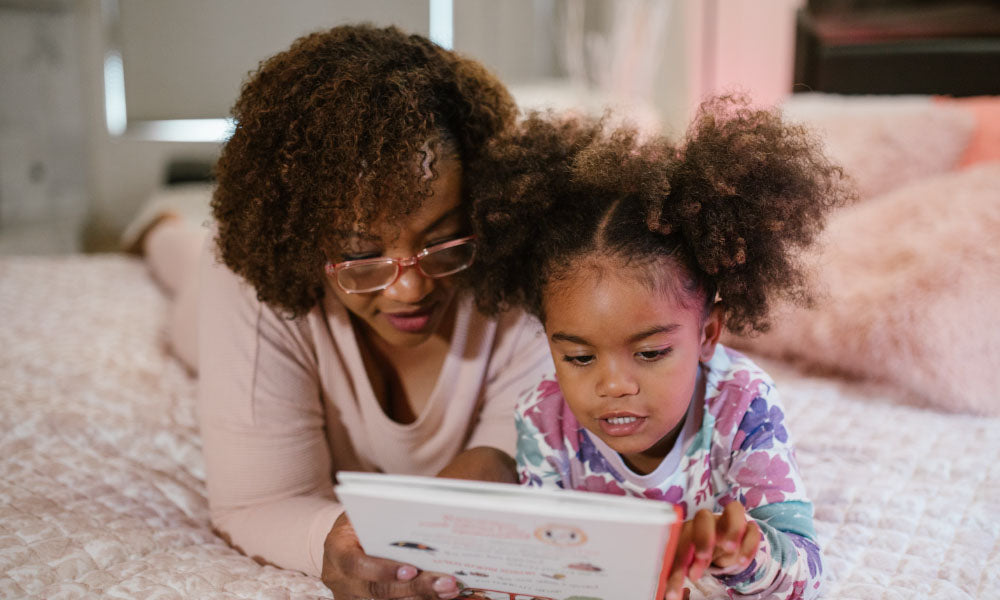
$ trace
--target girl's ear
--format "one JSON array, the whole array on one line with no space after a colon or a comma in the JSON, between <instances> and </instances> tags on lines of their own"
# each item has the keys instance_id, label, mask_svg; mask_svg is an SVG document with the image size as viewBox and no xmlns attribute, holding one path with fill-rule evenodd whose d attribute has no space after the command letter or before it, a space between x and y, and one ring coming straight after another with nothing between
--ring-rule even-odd
<instances>
[{"instance_id":1,"label":"girl's ear","mask_svg":"<svg viewBox=\"0 0 1000 600\"><path fill-rule=\"evenodd\" d=\"M716 347L723 328L723 311L721 303L716 302L709 314L705 319L703 323L701 335L701 344L699 357L699 361L704 363L710 361L715 352Z\"/></svg>"}]
</instances>

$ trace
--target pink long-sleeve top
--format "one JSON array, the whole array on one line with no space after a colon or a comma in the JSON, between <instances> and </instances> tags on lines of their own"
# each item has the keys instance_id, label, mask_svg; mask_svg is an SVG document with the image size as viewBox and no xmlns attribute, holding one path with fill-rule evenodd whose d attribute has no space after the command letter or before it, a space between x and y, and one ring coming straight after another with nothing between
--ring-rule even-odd
<instances>
[{"instance_id":1,"label":"pink long-sleeve top","mask_svg":"<svg viewBox=\"0 0 1000 600\"><path fill-rule=\"evenodd\" d=\"M513 415L517 397L553 368L547 345L536 320L520 313L508 313L495 320L480 315L469 297L457 297L457 313L451 348L424 411L411 425L394 422L384 414L369 382L347 311L331 297L303 316L291 320L257 299L253 287L216 260L214 246L207 243L200 264L199 347L199 411L212 522L230 543L248 555L282 567L320 575L325 537L342 510L333 493L333 478L339 469L433 475L465 448L493 446L513 454L516 443Z\"/></svg>"}]
</instances>

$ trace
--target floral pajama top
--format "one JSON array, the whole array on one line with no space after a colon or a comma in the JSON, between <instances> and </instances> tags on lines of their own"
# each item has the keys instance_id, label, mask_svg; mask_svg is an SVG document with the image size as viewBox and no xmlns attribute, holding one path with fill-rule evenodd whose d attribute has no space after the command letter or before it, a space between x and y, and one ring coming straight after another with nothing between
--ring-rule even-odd
<instances>
[{"instance_id":1,"label":"floral pajama top","mask_svg":"<svg viewBox=\"0 0 1000 600\"><path fill-rule=\"evenodd\" d=\"M554 375L546 376L531 393L521 398L516 413L518 433L517 463L523 485L566 488L657 499L679 504L688 520L702 507L718 513L731 501L741 501L764 535L753 562L742 572L712 568L695 584L704 594L744 598L812 598L818 595L823 572L812 519L813 508L804 491L776 387L767 374L745 356L719 345L712 359L702 368L703 394L696 394L676 445L657 469L646 475L635 474L615 451L578 423L565 402Z\"/></svg>"}]
</instances>

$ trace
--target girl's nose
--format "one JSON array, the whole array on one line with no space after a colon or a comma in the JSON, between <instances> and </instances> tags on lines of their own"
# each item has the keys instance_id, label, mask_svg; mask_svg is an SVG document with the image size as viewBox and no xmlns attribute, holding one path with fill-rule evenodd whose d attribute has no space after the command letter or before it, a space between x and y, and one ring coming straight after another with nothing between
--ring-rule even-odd
<instances>
[{"instance_id":1,"label":"girl's nose","mask_svg":"<svg viewBox=\"0 0 1000 600\"><path fill-rule=\"evenodd\" d=\"M601 397L620 397L638 394L639 388L638 382L628 369L624 368L613 362L607 361L600 372L596 387L597 394Z\"/></svg>"},{"instance_id":2,"label":"girl's nose","mask_svg":"<svg viewBox=\"0 0 1000 600\"><path fill-rule=\"evenodd\" d=\"M383 291L383 295L397 302L404 304L417 304L431 293L435 284L434 280L424 276L415 265L404 267L395 282Z\"/></svg>"}]
</instances>

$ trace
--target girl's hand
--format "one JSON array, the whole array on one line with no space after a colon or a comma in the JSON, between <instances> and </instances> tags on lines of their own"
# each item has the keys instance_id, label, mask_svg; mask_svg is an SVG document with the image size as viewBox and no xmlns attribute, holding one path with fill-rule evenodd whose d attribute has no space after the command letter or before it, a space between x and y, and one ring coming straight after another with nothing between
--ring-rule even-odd
<instances>
[{"instance_id":1,"label":"girl's hand","mask_svg":"<svg viewBox=\"0 0 1000 600\"><path fill-rule=\"evenodd\" d=\"M455 577L438 573L420 572L413 566L385 559L368 556L361 547L356 534L345 513L338 518L326 539L321 577L324 584L332 590L336 600L388 599L415 600L419 599L434 600L446 600L458 597L459 591Z\"/></svg>"},{"instance_id":2,"label":"girl's hand","mask_svg":"<svg viewBox=\"0 0 1000 600\"><path fill-rule=\"evenodd\" d=\"M715 514L706 509L699 510L693 519L685 522L682 528L671 572L668 578L665 594L665 600L681 600L685 576L692 581L698 580L709 566L725 568L736 565L745 568L754 557L761 539L760 529L752 520L748 521L743 505L736 500L726 506L722 514Z\"/></svg>"}]
</instances>

